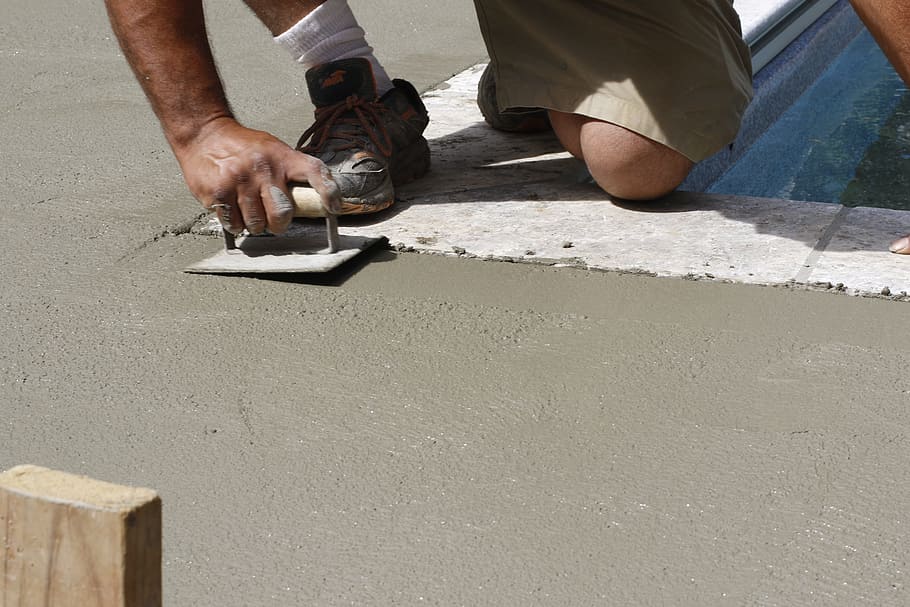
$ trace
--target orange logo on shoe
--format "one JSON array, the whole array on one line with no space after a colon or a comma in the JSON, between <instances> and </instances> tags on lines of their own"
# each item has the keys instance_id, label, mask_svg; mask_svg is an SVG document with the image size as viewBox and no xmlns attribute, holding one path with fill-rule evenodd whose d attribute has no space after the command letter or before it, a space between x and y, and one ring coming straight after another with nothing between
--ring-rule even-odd
<instances>
[{"instance_id":1,"label":"orange logo on shoe","mask_svg":"<svg viewBox=\"0 0 910 607\"><path fill-rule=\"evenodd\" d=\"M323 80L321 87L324 89L343 83L346 74L346 70L337 70L331 74Z\"/></svg>"}]
</instances>

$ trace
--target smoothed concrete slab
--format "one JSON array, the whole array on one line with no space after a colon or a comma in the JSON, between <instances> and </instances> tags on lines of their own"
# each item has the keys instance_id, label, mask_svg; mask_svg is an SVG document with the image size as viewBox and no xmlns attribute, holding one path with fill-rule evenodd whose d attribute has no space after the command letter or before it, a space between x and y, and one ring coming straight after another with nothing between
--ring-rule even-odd
<instances>
[{"instance_id":1,"label":"smoothed concrete slab","mask_svg":"<svg viewBox=\"0 0 910 607\"><path fill-rule=\"evenodd\" d=\"M178 270L220 247L220 242L183 233L198 212L147 106L127 67L109 69L118 52L100 2L9 2L0 3L7 27L1 50L8 84L0 90L7 135L2 146L6 246L0 268L0 412L0 470L30 461L123 484L155 487L165 501L164 603L197 607L317 605L816 605L906 605L910 487L910 356L903 327L906 306L888 301L811 292L447 258L437 255L382 255L342 282L198 277ZM268 60L279 49L242 3L210 3L207 15L229 96L238 114L292 142L306 124L304 74ZM444 20L420 2L382 3L350 0L355 13L383 19L363 24L384 63L422 87L470 63L452 58L482 52L478 34L457 27L473 18L470 3L448 3ZM372 234L431 205L408 199L387 215L343 223ZM130 92L131 114L96 90L107 77ZM56 72L36 57L67 55ZM568 197L585 188L575 182L559 204L580 205ZM73 114L72 99L95 99Z\"/></svg>"}]
</instances>

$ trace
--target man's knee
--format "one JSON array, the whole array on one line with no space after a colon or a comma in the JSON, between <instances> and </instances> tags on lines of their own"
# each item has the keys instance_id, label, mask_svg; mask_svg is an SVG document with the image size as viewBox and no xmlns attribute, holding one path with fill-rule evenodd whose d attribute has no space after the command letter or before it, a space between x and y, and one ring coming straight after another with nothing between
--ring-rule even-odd
<instances>
[{"instance_id":1,"label":"man's knee","mask_svg":"<svg viewBox=\"0 0 910 607\"><path fill-rule=\"evenodd\" d=\"M649 200L661 197L673 191L686 177L694 165L692 161L673 149L617 125L576 115L551 112L551 121L558 136L568 151L585 162L592 176L601 188L615 197L632 200Z\"/></svg>"},{"instance_id":2,"label":"man's knee","mask_svg":"<svg viewBox=\"0 0 910 607\"><path fill-rule=\"evenodd\" d=\"M582 145L585 161L592 176L599 186L612 196L630 200L652 200L666 195L674 190L682 183L693 167L693 163L684 156L667 147L637 135L624 146L619 148L608 148L596 142Z\"/></svg>"}]
</instances>

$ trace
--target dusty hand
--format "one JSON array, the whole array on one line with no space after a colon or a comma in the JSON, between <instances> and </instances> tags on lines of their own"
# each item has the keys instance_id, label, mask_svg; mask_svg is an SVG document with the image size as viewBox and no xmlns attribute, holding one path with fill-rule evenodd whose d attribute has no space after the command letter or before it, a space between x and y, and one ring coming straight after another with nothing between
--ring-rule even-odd
<instances>
[{"instance_id":1,"label":"dusty hand","mask_svg":"<svg viewBox=\"0 0 910 607\"><path fill-rule=\"evenodd\" d=\"M331 213L339 213L341 206L340 192L327 167L318 159L296 151L268 133L243 127L231 118L222 118L208 124L200 136L176 152L187 183L194 196L209 210L215 210L223 226L235 235L245 228L251 233L257 234L266 230L277 234L286 230L294 215L294 206L288 190L288 182L307 182L320 195L323 206Z\"/></svg>"},{"instance_id":2,"label":"dusty hand","mask_svg":"<svg viewBox=\"0 0 910 607\"><path fill-rule=\"evenodd\" d=\"M907 235L892 242L890 246L890 251L899 254L910 255L910 235Z\"/></svg>"}]
</instances>

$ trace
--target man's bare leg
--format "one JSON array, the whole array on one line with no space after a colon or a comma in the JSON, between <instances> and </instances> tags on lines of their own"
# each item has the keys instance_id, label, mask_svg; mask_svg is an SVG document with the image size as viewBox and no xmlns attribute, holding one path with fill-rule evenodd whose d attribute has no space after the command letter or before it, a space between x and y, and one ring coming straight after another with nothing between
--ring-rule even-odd
<instances>
[{"instance_id":1,"label":"man's bare leg","mask_svg":"<svg viewBox=\"0 0 910 607\"><path fill-rule=\"evenodd\" d=\"M905 83L910 87L910 4L903 0L850 0L853 6L885 54ZM910 255L910 234L894 241L890 248L892 252Z\"/></svg>"},{"instance_id":2,"label":"man's bare leg","mask_svg":"<svg viewBox=\"0 0 910 607\"><path fill-rule=\"evenodd\" d=\"M616 197L632 200L648 200L658 198L671 192L683 181L693 167L693 162L675 150L617 125L576 114L549 111L550 121L563 146L574 156L584 161L594 179L603 190Z\"/></svg>"},{"instance_id":3,"label":"man's bare leg","mask_svg":"<svg viewBox=\"0 0 910 607\"><path fill-rule=\"evenodd\" d=\"M327 0L245 0L245 3L271 32L275 36L285 32L311 12Z\"/></svg>"},{"instance_id":4,"label":"man's bare leg","mask_svg":"<svg viewBox=\"0 0 910 607\"><path fill-rule=\"evenodd\" d=\"M906 84L910 87L910 4L902 0L851 0L852 5L874 37L881 48Z\"/></svg>"}]
</instances>

